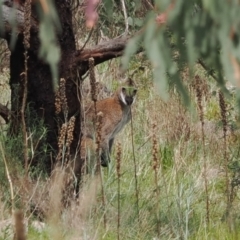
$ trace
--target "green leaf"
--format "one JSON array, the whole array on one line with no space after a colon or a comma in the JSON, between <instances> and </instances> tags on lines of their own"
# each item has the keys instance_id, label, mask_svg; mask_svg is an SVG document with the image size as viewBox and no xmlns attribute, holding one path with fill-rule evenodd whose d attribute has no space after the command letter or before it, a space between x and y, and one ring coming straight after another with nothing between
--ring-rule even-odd
<instances>
[{"instance_id":1,"label":"green leaf","mask_svg":"<svg viewBox=\"0 0 240 240\"><path fill-rule=\"evenodd\" d=\"M60 22L57 15L55 7L51 1L49 1L50 11L50 12L46 14L42 11L41 6L38 6L38 11L40 19L41 19L39 29L39 36L41 43L39 51L39 57L41 58L49 64L51 70L53 87L54 91L56 91L58 84L59 75L58 70L58 65L60 58L60 49L58 46L56 38L56 29L60 30Z\"/></svg>"},{"instance_id":2,"label":"green leaf","mask_svg":"<svg viewBox=\"0 0 240 240\"><path fill-rule=\"evenodd\" d=\"M143 20L139 18L134 18L134 25L138 26L136 27L141 27L143 24Z\"/></svg>"},{"instance_id":3,"label":"green leaf","mask_svg":"<svg viewBox=\"0 0 240 240\"><path fill-rule=\"evenodd\" d=\"M147 50L150 46L151 48L151 42L155 35L156 37L157 33L158 33L156 24L153 13L150 13L146 22L145 27L146 29L144 35L144 45Z\"/></svg>"},{"instance_id":4,"label":"green leaf","mask_svg":"<svg viewBox=\"0 0 240 240\"><path fill-rule=\"evenodd\" d=\"M103 3L107 13L108 17L112 18L113 12L113 1L111 0L104 0Z\"/></svg>"},{"instance_id":5,"label":"green leaf","mask_svg":"<svg viewBox=\"0 0 240 240\"><path fill-rule=\"evenodd\" d=\"M134 55L139 48L139 43L141 39L142 35L140 34L129 40L124 52L124 56L122 58L122 65L123 69L127 69L127 67L131 57Z\"/></svg>"},{"instance_id":6,"label":"green leaf","mask_svg":"<svg viewBox=\"0 0 240 240\"><path fill-rule=\"evenodd\" d=\"M134 26L134 23L132 18L130 17L129 16L127 20L129 25L130 26Z\"/></svg>"},{"instance_id":7,"label":"green leaf","mask_svg":"<svg viewBox=\"0 0 240 240\"><path fill-rule=\"evenodd\" d=\"M168 85L166 75L166 69L165 62L162 56L162 53L159 48L159 43L157 40L157 38L155 38L148 44L152 47L149 47L147 51L147 55L148 55L153 67L153 71L154 81L158 91L163 99L166 100L167 100L168 95L167 90L168 92Z\"/></svg>"},{"instance_id":8,"label":"green leaf","mask_svg":"<svg viewBox=\"0 0 240 240\"><path fill-rule=\"evenodd\" d=\"M17 28L16 13L17 12L16 8L16 4L14 2L12 9L10 17L10 24L12 28L11 35L10 45L10 49L13 50L16 44L17 38Z\"/></svg>"}]
</instances>

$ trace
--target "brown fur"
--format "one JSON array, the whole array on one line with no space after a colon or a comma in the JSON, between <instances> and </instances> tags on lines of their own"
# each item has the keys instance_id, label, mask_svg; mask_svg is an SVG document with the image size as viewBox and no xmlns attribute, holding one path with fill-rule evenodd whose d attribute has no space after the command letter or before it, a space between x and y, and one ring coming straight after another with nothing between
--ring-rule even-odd
<instances>
[{"instance_id":1,"label":"brown fur","mask_svg":"<svg viewBox=\"0 0 240 240\"><path fill-rule=\"evenodd\" d=\"M129 95L124 87L120 87L115 93L112 97L101 100L96 102L96 114L95 112L95 108L94 103L90 106L85 115L85 129L83 142L89 141L86 145L87 147L92 145L92 142L88 139L92 139L94 142L95 136L95 131L94 126L96 125L95 118L97 112L97 114L101 111L103 115L102 119L101 138L101 142L100 146L102 151L101 156L102 166L106 166L110 160L110 155L115 136L119 133L130 120L131 118L131 109L130 109L136 94L136 89L133 88L133 92ZM83 148L81 152L81 157L87 151ZM124 104L121 94L127 99Z\"/></svg>"}]
</instances>

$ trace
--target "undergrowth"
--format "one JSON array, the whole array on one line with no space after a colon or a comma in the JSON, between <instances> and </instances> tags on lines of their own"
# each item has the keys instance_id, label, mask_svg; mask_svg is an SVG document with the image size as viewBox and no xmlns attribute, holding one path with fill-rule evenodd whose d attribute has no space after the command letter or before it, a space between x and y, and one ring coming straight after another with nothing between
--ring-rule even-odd
<instances>
[{"instance_id":1,"label":"undergrowth","mask_svg":"<svg viewBox=\"0 0 240 240\"><path fill-rule=\"evenodd\" d=\"M101 169L103 176L103 186L106 200L104 208L101 199L101 193L98 178L91 174L84 176L78 200L71 198L70 203L67 207L62 204L60 191L62 180L60 174L57 179L56 185L52 185L41 170L41 167L31 169L28 179L24 178L24 172L21 165L22 151L21 137L12 139L2 133L1 140L5 149L0 155L0 174L1 186L0 219L1 239L11 239L12 233L4 224L6 220L11 218L10 211L9 188L2 156L7 156L11 176L14 184L15 200L23 211L28 222L28 239L104 239L108 240L125 239L239 239L240 231L239 195L238 188L240 183L239 140L237 117L237 111L234 106L234 97L226 98L228 127L225 146L224 142L220 109L217 96L213 91L218 91L212 80L205 75L197 66L198 75L209 88L207 92L203 94L202 101L205 133L205 145L202 144L201 127L196 109L198 104L195 93L190 89L190 94L195 110L191 111L182 106L181 99L174 88L169 89L169 98L167 102L162 101L155 89L150 71L146 62L143 72L136 60L129 68L138 69L133 76L138 88L137 100L133 106L133 141L135 150L133 155L131 135L132 131L130 123L118 136L113 151L110 166L106 169ZM115 61L111 66L112 75L108 74L109 65L103 64L98 67L97 79L107 88L107 95L119 85L118 76L119 61ZM35 157L34 149L39 140L44 140L45 130L41 122L37 122L33 119L31 125L36 127L31 129L32 145L29 150ZM138 193L139 201L137 207L134 168L134 156L137 164ZM227 206L225 172L228 171L229 189L231 197ZM120 155L121 167L117 169L116 157ZM157 161L158 170L154 172L153 163L153 158ZM209 209L206 208L206 193L209 199ZM228 158L229 165L225 168L226 153ZM155 140L155 152L153 156L153 136ZM107 220L107 227L103 222L105 216ZM187 75L185 82L191 81ZM120 154L116 146L121 146ZM207 194L205 188L206 182L208 189ZM209 222L205 219L208 213Z\"/></svg>"}]
</instances>

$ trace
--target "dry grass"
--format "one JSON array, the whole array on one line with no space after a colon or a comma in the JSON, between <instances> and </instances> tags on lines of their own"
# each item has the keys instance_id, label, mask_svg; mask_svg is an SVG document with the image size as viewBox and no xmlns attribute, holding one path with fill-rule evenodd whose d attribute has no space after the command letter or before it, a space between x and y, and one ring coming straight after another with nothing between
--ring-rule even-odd
<instances>
[{"instance_id":1,"label":"dry grass","mask_svg":"<svg viewBox=\"0 0 240 240\"><path fill-rule=\"evenodd\" d=\"M214 121L204 114L205 154L202 146L201 127L196 111L187 111L181 104L181 100L174 90L170 92L170 101L164 102L154 91L151 83L148 78L152 78L149 71L137 77L138 91L137 101L133 107L133 141L135 150L136 172L135 177L131 137L132 133L130 124L119 135L116 140L121 146L121 165L120 172L116 165L114 157L119 155L119 150L116 146L112 155L113 159L108 169L101 169L103 176L102 183L105 191L106 201L103 208L101 196L101 186L99 178L91 174L84 176L79 198L75 198L71 191L64 191L69 172L60 167L50 179L41 178L24 180L18 165L13 164L16 160L11 158L7 148L5 149L10 165L10 173L13 178L14 191L16 195L16 202L21 207L28 222L28 239L117 239L119 234L119 239L238 239L239 230L238 225L239 192L235 191L231 207L230 224L220 220L226 212L226 199L224 169L224 141L222 131L217 122L221 120L216 117ZM3 194L0 209L2 223L9 219L8 187L2 186ZM203 99L203 111L209 114L208 103L219 100L208 91ZM207 229L206 222L205 200L206 194L204 182L207 178L209 197L209 225ZM231 157L237 156L239 142L235 139L230 145L227 153ZM118 84L111 80L111 76L103 75L111 90ZM139 209L136 210L135 181L137 177L138 184ZM161 169L153 168L153 157L155 166L161 159ZM102 65L96 72L96 76L105 71ZM6 225L0 229L9 237ZM104 215L108 219L106 229L103 223ZM194 105L196 100L192 91L192 98ZM152 144L154 136L154 154L152 152ZM5 175L2 171L0 176L4 181ZM229 181L233 174L229 169ZM89 89L86 95L91 98ZM210 82L209 89L214 89ZM38 230L33 225L41 226ZM67 198L67 204L62 200ZM154 121L154 135L152 125ZM101 90L98 99L102 96Z\"/></svg>"}]
</instances>

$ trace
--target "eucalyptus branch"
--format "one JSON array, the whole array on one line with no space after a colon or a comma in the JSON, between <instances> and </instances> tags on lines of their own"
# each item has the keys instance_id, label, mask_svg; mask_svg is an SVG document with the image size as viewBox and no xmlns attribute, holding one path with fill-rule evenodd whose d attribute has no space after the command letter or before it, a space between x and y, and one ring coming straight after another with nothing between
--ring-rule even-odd
<instances>
[{"instance_id":1,"label":"eucalyptus branch","mask_svg":"<svg viewBox=\"0 0 240 240\"><path fill-rule=\"evenodd\" d=\"M145 2L149 7L150 9L154 9L154 6L149 2L151 1L145 0Z\"/></svg>"},{"instance_id":2,"label":"eucalyptus branch","mask_svg":"<svg viewBox=\"0 0 240 240\"><path fill-rule=\"evenodd\" d=\"M89 35L88 33L88 38L87 39L81 48L82 49L79 49L80 52L84 49L86 45L89 41L92 35L93 31L94 28L93 27L90 31Z\"/></svg>"},{"instance_id":3,"label":"eucalyptus branch","mask_svg":"<svg viewBox=\"0 0 240 240\"><path fill-rule=\"evenodd\" d=\"M198 59L197 63L201 65L204 70L208 72L211 77L215 80L218 81L217 78L213 72L211 71L210 70L206 65L201 59Z\"/></svg>"},{"instance_id":4,"label":"eucalyptus branch","mask_svg":"<svg viewBox=\"0 0 240 240\"><path fill-rule=\"evenodd\" d=\"M124 15L125 25L125 30L124 35L127 35L129 30L129 27L127 13L126 8L124 0L121 0L122 7Z\"/></svg>"}]
</instances>

